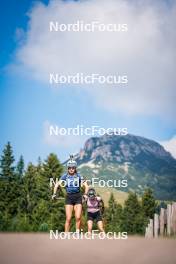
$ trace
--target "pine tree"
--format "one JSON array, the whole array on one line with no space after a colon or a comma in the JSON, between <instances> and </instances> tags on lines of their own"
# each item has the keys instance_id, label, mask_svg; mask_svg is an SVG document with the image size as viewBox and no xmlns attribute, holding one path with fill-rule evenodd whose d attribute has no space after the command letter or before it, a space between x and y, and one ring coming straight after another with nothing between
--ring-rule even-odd
<instances>
[{"instance_id":1,"label":"pine tree","mask_svg":"<svg viewBox=\"0 0 176 264\"><path fill-rule=\"evenodd\" d=\"M144 233L145 223L145 219L143 213L142 208L138 200L136 193L130 192L126 201L125 202L124 208L123 210L122 227L123 231L128 233L129 234L140 234Z\"/></svg>"},{"instance_id":2,"label":"pine tree","mask_svg":"<svg viewBox=\"0 0 176 264\"><path fill-rule=\"evenodd\" d=\"M55 201L51 201L49 205L49 218L47 222L48 226L53 230L64 231L65 217L65 213L64 200L57 200ZM72 230L75 230L75 225L74 223L74 229ZM73 220L72 223L73 225Z\"/></svg>"},{"instance_id":3,"label":"pine tree","mask_svg":"<svg viewBox=\"0 0 176 264\"><path fill-rule=\"evenodd\" d=\"M51 178L55 183L58 180L63 172L63 167L55 154L51 153L47 158L44 163L43 166L43 174L47 182L48 185L49 183ZM50 194L52 194L54 186L54 184L51 189L50 187ZM63 193L61 189L59 195L63 196Z\"/></svg>"},{"instance_id":4,"label":"pine tree","mask_svg":"<svg viewBox=\"0 0 176 264\"><path fill-rule=\"evenodd\" d=\"M1 222L1 226L0 228L3 230L11 230L11 226L10 225L12 221L15 217L18 211L18 197L20 192L18 182L16 181L15 172L14 162L15 160L13 155L13 151L10 142L8 142L3 151L0 162L0 173L1 171L0 180L0 194L1 198L0 203L0 209L2 216Z\"/></svg>"},{"instance_id":5,"label":"pine tree","mask_svg":"<svg viewBox=\"0 0 176 264\"><path fill-rule=\"evenodd\" d=\"M4 148L0 163L0 193L1 197L0 202L0 230L8 231L47 231L50 229L57 229L60 231L64 230L65 215L64 200L51 201L51 196L52 192L50 188L50 178L56 179L60 177L63 171L63 167L55 154L50 154L44 164L42 162L40 158L36 167L31 162L27 167L26 171L24 171L24 160L22 155L20 158L15 168L14 163L14 158L12 148L9 142Z\"/></svg>"},{"instance_id":6,"label":"pine tree","mask_svg":"<svg viewBox=\"0 0 176 264\"><path fill-rule=\"evenodd\" d=\"M16 167L16 173L18 178L21 179L23 177L24 173L24 160L22 155L21 155Z\"/></svg>"},{"instance_id":7,"label":"pine tree","mask_svg":"<svg viewBox=\"0 0 176 264\"><path fill-rule=\"evenodd\" d=\"M57 175L58 178L62 170L61 164L58 160L56 155L51 154L43 165L41 159L39 159L37 166L32 165L34 164L29 164L26 171L24 178L24 190L25 195L24 196L23 203L21 204L22 212L27 215L27 218L33 231L46 231L54 227L59 227L63 231L64 222L65 220L64 203L61 205L60 201L52 201L51 198L52 192L50 188L50 180L49 180L52 175Z\"/></svg>"},{"instance_id":8,"label":"pine tree","mask_svg":"<svg viewBox=\"0 0 176 264\"><path fill-rule=\"evenodd\" d=\"M39 195L39 191L37 188L37 170L35 166L31 163L29 163L29 164L27 167L24 179L24 196L21 205L21 211L24 213L26 213L30 220L32 219L32 213L34 209L38 202Z\"/></svg>"},{"instance_id":9,"label":"pine tree","mask_svg":"<svg viewBox=\"0 0 176 264\"><path fill-rule=\"evenodd\" d=\"M60 177L63 172L63 167L55 154L51 153L47 158L44 163L43 166L45 176L49 179L52 178L55 180L56 180L56 178Z\"/></svg>"},{"instance_id":10,"label":"pine tree","mask_svg":"<svg viewBox=\"0 0 176 264\"><path fill-rule=\"evenodd\" d=\"M3 151L3 155L1 156L0 165L0 176L4 178L4 179L9 181L13 179L14 175L15 166L14 168L13 164L15 160L13 154L12 148L10 142L8 142Z\"/></svg>"},{"instance_id":11,"label":"pine tree","mask_svg":"<svg viewBox=\"0 0 176 264\"><path fill-rule=\"evenodd\" d=\"M29 231L30 229L30 225L29 225L27 217L26 212L23 207L24 205L25 196L24 183L24 177L25 173L24 168L25 166L23 156L21 155L19 160L16 166L16 179L15 181L18 185L17 189L19 190L17 201L18 201L18 211L17 215L15 219L15 222L12 227L14 231Z\"/></svg>"},{"instance_id":12,"label":"pine tree","mask_svg":"<svg viewBox=\"0 0 176 264\"><path fill-rule=\"evenodd\" d=\"M51 177L56 183L56 180L60 178L60 177L63 172L63 167L55 154L51 153L47 158L44 163L43 166L43 170L42 174L45 179L45 183L47 188L48 197L49 205L49 211L50 215L48 220L47 223L52 230L57 229L60 231L64 231L65 214L64 201L62 200L51 201L51 196L53 192L53 188L49 189L49 185L50 179ZM63 196L63 194L62 189L59 193L59 196Z\"/></svg>"},{"instance_id":13,"label":"pine tree","mask_svg":"<svg viewBox=\"0 0 176 264\"><path fill-rule=\"evenodd\" d=\"M122 206L115 201L113 193L111 193L108 203L108 207L105 212L106 228L107 232L108 231L120 232L121 220L122 210Z\"/></svg>"},{"instance_id":14,"label":"pine tree","mask_svg":"<svg viewBox=\"0 0 176 264\"><path fill-rule=\"evenodd\" d=\"M38 223L35 218L36 213L35 213L39 203L41 202L43 193L42 182L42 180L41 171L38 170L38 166L35 166L31 163L29 163L23 178L23 187L21 191L21 199L19 205L19 210L18 219L21 224L23 229L25 229L23 231L27 230L36 231L38 230ZM48 210L47 206L46 205L46 210Z\"/></svg>"},{"instance_id":15,"label":"pine tree","mask_svg":"<svg viewBox=\"0 0 176 264\"><path fill-rule=\"evenodd\" d=\"M48 227L48 231L49 229L49 225L47 224L49 217L50 213L49 210L49 205L48 201L46 201L42 199L41 199L35 207L32 213L33 224L32 222L32 224L34 228L34 231L40 231L40 228L42 224L46 224Z\"/></svg>"},{"instance_id":16,"label":"pine tree","mask_svg":"<svg viewBox=\"0 0 176 264\"><path fill-rule=\"evenodd\" d=\"M146 217L147 218L153 218L156 208L156 203L153 193L152 189L148 188L149 189L146 189L142 197L142 208L144 212L144 214Z\"/></svg>"},{"instance_id":17,"label":"pine tree","mask_svg":"<svg viewBox=\"0 0 176 264\"><path fill-rule=\"evenodd\" d=\"M37 187L39 194L39 200L43 199L47 201L48 202L50 200L51 196L51 192L49 182L49 180L46 174L45 175L45 171L41 160L39 156L38 161L38 163L36 167L37 171L37 175L36 180Z\"/></svg>"}]
</instances>

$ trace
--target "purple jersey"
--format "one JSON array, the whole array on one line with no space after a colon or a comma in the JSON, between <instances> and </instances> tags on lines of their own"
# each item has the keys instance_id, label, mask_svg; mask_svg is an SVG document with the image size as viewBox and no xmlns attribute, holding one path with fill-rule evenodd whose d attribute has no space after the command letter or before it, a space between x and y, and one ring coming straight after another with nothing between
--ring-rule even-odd
<instances>
[{"instance_id":1,"label":"purple jersey","mask_svg":"<svg viewBox=\"0 0 176 264\"><path fill-rule=\"evenodd\" d=\"M92 199L91 197L91 199L86 195L84 195L84 198L87 204L87 211L93 213L100 211L100 209L99 204L102 199L100 198L102 197L96 196L96 197Z\"/></svg>"}]
</instances>

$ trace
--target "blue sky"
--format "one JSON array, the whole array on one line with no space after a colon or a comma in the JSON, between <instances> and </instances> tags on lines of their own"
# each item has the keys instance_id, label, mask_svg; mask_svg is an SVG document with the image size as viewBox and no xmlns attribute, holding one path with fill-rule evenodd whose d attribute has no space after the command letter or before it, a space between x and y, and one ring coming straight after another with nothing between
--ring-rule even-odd
<instances>
[{"instance_id":1,"label":"blue sky","mask_svg":"<svg viewBox=\"0 0 176 264\"><path fill-rule=\"evenodd\" d=\"M40 78L36 78L30 74L31 66L35 60L35 55L32 62L21 57L29 51L33 53L31 41L26 35L28 31L33 30L35 25L29 30L28 24L30 20L34 21L35 16L35 12L29 17L26 15L29 10L33 10L34 2L25 0L19 5L18 1L5 1L1 6L1 33L0 52L1 52L0 69L0 111L1 115L0 128L0 150L2 150L7 141L11 142L17 160L22 153L26 162L30 161L35 162L39 156L44 160L50 152L56 153L61 161L64 161L72 151L78 152L83 145L85 138L73 141L70 145L48 143L45 138L45 123L62 125L64 127L75 127L78 123L88 127L94 125L98 125L106 128L111 127L127 127L129 133L144 136L159 142L168 141L173 138L176 133L176 126L171 116L173 111L171 99L166 97L167 102L166 106L171 105L169 111L165 114L159 113L160 109L156 99L156 111L145 111L145 107L141 112L135 109L133 114L126 113L123 108L114 107L113 111L107 104L101 88L95 88L96 100L88 89L77 88L69 86L65 86L60 89L54 88ZM17 29L22 29L22 35L19 40L16 36ZM38 12L45 12L43 16L48 12L52 11L49 9L45 10L38 8ZM56 60L59 60L60 53L56 53ZM39 1L46 5L49 1ZM20 44L23 37L25 40L24 44ZM31 72L39 69L34 67ZM42 65L39 74L43 71ZM72 11L71 5L69 10ZM172 98L176 95L173 93ZM16 54L20 54L18 58ZM20 64L20 68L16 67ZM174 90L170 90L170 93ZM150 109L150 97L149 104Z\"/></svg>"}]
</instances>

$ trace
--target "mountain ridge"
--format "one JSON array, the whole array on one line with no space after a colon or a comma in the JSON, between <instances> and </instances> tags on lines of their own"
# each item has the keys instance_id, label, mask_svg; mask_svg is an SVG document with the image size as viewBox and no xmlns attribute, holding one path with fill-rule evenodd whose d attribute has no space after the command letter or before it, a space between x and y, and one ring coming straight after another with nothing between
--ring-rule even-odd
<instances>
[{"instance_id":1,"label":"mountain ridge","mask_svg":"<svg viewBox=\"0 0 176 264\"><path fill-rule=\"evenodd\" d=\"M83 148L75 155L75 159L77 162L79 171L89 179L95 177L106 180L111 179L128 179L128 187L124 191L135 191L141 195L146 187L152 188L157 199L176 199L176 161L168 151L156 141L139 136L129 134L124 136L114 135L106 135L99 137L90 137L85 143Z\"/></svg>"}]
</instances>

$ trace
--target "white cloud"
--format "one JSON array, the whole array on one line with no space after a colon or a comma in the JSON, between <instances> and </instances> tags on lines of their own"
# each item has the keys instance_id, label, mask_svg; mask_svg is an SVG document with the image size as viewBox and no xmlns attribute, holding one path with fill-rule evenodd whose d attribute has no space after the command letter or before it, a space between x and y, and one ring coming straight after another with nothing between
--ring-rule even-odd
<instances>
[{"instance_id":1,"label":"white cloud","mask_svg":"<svg viewBox=\"0 0 176 264\"><path fill-rule=\"evenodd\" d=\"M160 143L165 149L171 153L174 158L176 158L176 135L174 136L170 139L166 141L160 142Z\"/></svg>"},{"instance_id":2,"label":"white cloud","mask_svg":"<svg viewBox=\"0 0 176 264\"><path fill-rule=\"evenodd\" d=\"M165 1L136 1L108 0L70 1L55 1L51 1L47 7L43 4L38 4L30 11L30 21L24 45L20 47L17 53L17 60L20 62L23 69L29 72L32 77L48 82L48 77L50 72L66 73L73 73L81 72L85 74L92 73L100 73L105 75L112 74L127 74L129 81L128 87L100 86L82 87L90 92L95 103L106 110L114 112L121 112L127 114L139 114L154 115L173 119L176 96L175 81L176 83L176 74L174 73L176 57L175 46L176 48L176 33L174 25L176 24L176 3L169 7L165 3ZM127 23L129 29L127 33L104 33L100 32L96 33L81 33L69 32L65 33L49 32L49 21L56 21L63 23L73 23L79 20L89 22L97 20L104 23Z\"/></svg>"}]
</instances>

